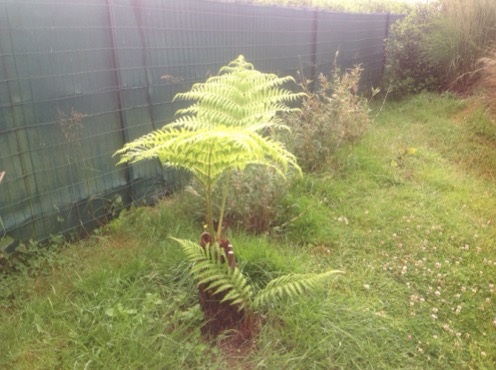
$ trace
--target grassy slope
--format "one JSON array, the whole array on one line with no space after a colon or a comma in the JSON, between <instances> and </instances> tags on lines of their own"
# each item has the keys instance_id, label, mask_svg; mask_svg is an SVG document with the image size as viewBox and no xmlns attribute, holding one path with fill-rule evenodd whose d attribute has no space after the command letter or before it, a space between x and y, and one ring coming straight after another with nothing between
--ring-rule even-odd
<instances>
[{"instance_id":1,"label":"grassy slope","mask_svg":"<svg viewBox=\"0 0 496 370\"><path fill-rule=\"evenodd\" d=\"M168 200L155 209L139 209L128 213L86 241L70 245L34 276L12 278L0 284L0 292L12 296L0 306L0 368L32 369L75 368L234 368L302 369L493 368L496 364L496 315L494 287L496 280L495 224L496 130L493 123L478 109L450 97L420 95L404 102L387 104L369 135L354 148L343 148L324 174L306 177L295 184L285 199L289 217L300 215L274 238L236 235L232 237L240 262L253 280L260 284L282 272L300 272L339 268L347 271L316 295L275 306L251 350L225 352L201 340L196 296L178 247L165 238L169 235L184 237L196 236L199 225L191 225L186 207Z\"/></svg>"}]
</instances>

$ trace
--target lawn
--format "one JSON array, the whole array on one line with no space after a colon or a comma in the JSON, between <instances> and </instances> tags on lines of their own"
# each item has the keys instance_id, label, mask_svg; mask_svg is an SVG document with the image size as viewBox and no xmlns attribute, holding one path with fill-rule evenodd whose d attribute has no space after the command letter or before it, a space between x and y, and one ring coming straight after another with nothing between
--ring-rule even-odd
<instances>
[{"instance_id":1,"label":"lawn","mask_svg":"<svg viewBox=\"0 0 496 370\"><path fill-rule=\"evenodd\" d=\"M0 368L11 369L351 369L496 369L496 225L496 124L475 98L462 100L449 95L420 94L399 102L390 102L371 113L377 116L368 134L357 144L342 147L320 172L295 180L283 199L279 225L268 235L254 236L241 231L230 233L239 264L254 284L261 286L280 274L295 272L321 272L331 269L344 270L314 294L279 303L262 313L263 323L257 336L247 343L232 343L227 334L209 342L201 336L202 317L196 290L180 247L167 237L197 238L203 227L196 219L187 193L164 198L157 206L131 209L84 240L68 244L55 238L49 248L34 253L26 246L29 263L16 263L17 272L2 276L0 283Z\"/></svg>"}]
</instances>

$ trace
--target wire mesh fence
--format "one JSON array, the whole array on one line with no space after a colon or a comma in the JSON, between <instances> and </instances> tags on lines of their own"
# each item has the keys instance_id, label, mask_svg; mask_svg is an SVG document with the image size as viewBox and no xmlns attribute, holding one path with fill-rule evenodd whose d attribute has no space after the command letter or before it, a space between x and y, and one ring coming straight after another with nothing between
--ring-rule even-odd
<instances>
[{"instance_id":1,"label":"wire mesh fence","mask_svg":"<svg viewBox=\"0 0 496 370\"><path fill-rule=\"evenodd\" d=\"M203 80L242 53L258 70L286 75L301 71L312 80L318 72L330 73L335 53L339 49L339 63L343 68L359 63L363 64L365 84L374 85L380 80L384 64L384 42L388 28L400 16L385 14L349 14L312 10L194 0L0 0L0 240L41 240L52 234L88 231L121 208L135 202L150 201L174 189L184 177L177 172L162 168L158 161L128 166L117 166L112 154L126 142L170 122L181 103L171 102L176 93L187 91L193 83Z\"/></svg>"}]
</instances>

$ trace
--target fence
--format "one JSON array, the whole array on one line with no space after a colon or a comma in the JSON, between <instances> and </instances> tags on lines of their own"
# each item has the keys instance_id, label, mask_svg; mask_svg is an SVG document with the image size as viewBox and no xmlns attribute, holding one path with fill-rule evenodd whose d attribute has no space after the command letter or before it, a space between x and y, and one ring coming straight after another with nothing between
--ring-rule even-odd
<instances>
[{"instance_id":1,"label":"fence","mask_svg":"<svg viewBox=\"0 0 496 370\"><path fill-rule=\"evenodd\" d=\"M0 187L0 241L42 239L52 234L89 229L120 207L136 201L150 199L170 191L178 181L177 173L162 169L158 162L116 167L112 154L126 142L171 121L179 104L171 101L177 92L187 91L194 82L202 81L241 53L260 70L286 75L302 70L311 78L319 72L330 72L335 51L340 50L339 63L345 67L361 62L365 68L364 77L368 84L375 84L381 76L384 64L384 41L389 25L399 17L383 14L350 14L311 10L193 0L0 0L0 173L5 172Z\"/></svg>"}]
</instances>

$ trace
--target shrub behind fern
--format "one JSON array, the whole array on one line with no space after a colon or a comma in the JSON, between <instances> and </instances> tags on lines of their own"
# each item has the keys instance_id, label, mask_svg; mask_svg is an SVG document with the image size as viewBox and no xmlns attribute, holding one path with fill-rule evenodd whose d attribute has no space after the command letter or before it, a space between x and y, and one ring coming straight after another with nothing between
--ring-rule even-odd
<instances>
[{"instance_id":1,"label":"shrub behind fern","mask_svg":"<svg viewBox=\"0 0 496 370\"><path fill-rule=\"evenodd\" d=\"M230 176L230 183L224 217L225 225L231 229L242 230L255 234L262 234L270 232L276 220L280 219L284 211L282 200L291 185L294 174L290 172L286 174L286 179L281 177L273 168L253 165L242 171L231 171ZM205 213L205 205L201 202L197 201L190 204L191 214L198 222L202 222L202 217ZM193 180L186 190L198 200L204 197L204 191L200 185ZM214 194L214 203L218 208L222 201L222 193L217 188Z\"/></svg>"}]
</instances>

